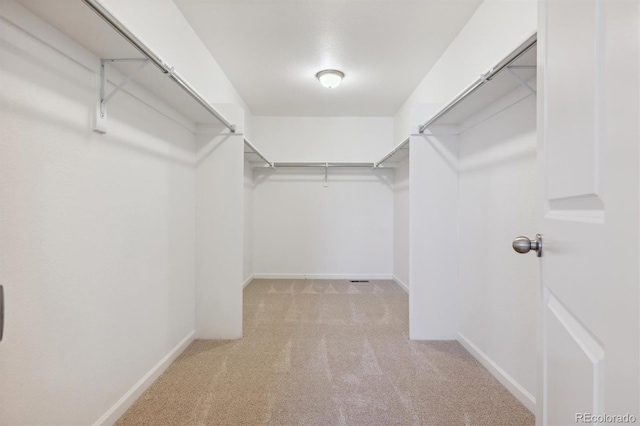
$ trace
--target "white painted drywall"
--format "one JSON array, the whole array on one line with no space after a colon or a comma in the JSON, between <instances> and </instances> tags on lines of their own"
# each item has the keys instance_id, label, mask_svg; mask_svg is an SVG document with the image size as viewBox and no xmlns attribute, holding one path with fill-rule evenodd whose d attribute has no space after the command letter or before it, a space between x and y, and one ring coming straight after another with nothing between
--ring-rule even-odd
<instances>
[{"instance_id":1,"label":"white painted drywall","mask_svg":"<svg viewBox=\"0 0 640 426\"><path fill-rule=\"evenodd\" d=\"M536 102L534 96L530 96L460 135L459 166L459 253L458 320L459 332L531 395L536 394L536 305L539 282L538 264L529 256L517 255L510 246L513 238L520 235L534 236L537 232L536 171Z\"/></svg>"},{"instance_id":2,"label":"white painted drywall","mask_svg":"<svg viewBox=\"0 0 640 426\"><path fill-rule=\"evenodd\" d=\"M372 278L390 278L392 274L393 215L392 170L353 169L329 170L329 187L323 187L324 169L306 169L267 171L255 169L256 185L254 191L254 269L257 277Z\"/></svg>"},{"instance_id":3,"label":"white painted drywall","mask_svg":"<svg viewBox=\"0 0 640 426\"><path fill-rule=\"evenodd\" d=\"M512 51L534 33L537 28L537 2L533 0L485 0L448 48L395 115L394 129L395 135L394 139L399 142L416 129L411 129L411 109L421 103L445 104L464 89L468 84L476 79ZM426 116L421 119L422 124L430 117Z\"/></svg>"},{"instance_id":4,"label":"white painted drywall","mask_svg":"<svg viewBox=\"0 0 640 426\"><path fill-rule=\"evenodd\" d=\"M457 338L457 302L456 298L458 255L457 251L458 177L457 161L458 135L436 134L425 132L425 135L411 136L410 161L410 253L409 257L410 283L409 311L410 315L410 338L414 340L452 340ZM428 111L430 107L421 107L414 111L414 116L421 116L417 111Z\"/></svg>"},{"instance_id":5,"label":"white painted drywall","mask_svg":"<svg viewBox=\"0 0 640 426\"><path fill-rule=\"evenodd\" d=\"M203 339L238 339L242 337L242 298L244 243L244 164L242 127L243 119L243 110L235 105L217 105L234 123L238 123L238 134L232 134L221 126L219 134L207 134L197 135L198 150L196 160L196 288L195 295L196 337Z\"/></svg>"},{"instance_id":6,"label":"white painted drywall","mask_svg":"<svg viewBox=\"0 0 640 426\"><path fill-rule=\"evenodd\" d=\"M328 187L323 187L324 169L283 169L271 170L259 168L254 170L254 271L257 276L290 276L391 278L393 270L393 170L349 169L329 169ZM343 117L338 118L298 117L253 117L254 142L271 161L341 161L372 162L378 160L393 147L393 118Z\"/></svg>"},{"instance_id":7,"label":"white painted drywall","mask_svg":"<svg viewBox=\"0 0 640 426\"><path fill-rule=\"evenodd\" d=\"M394 171L394 182L393 186L394 206L393 229L393 260L394 258L393 271L394 279L399 282L405 287L410 287L409 274L410 244L409 240L410 236L410 229L409 225L410 213L409 168L410 162L408 158L398 164Z\"/></svg>"},{"instance_id":8,"label":"white painted drywall","mask_svg":"<svg viewBox=\"0 0 640 426\"><path fill-rule=\"evenodd\" d=\"M270 161L293 162L373 162L379 160L396 145L393 139L393 117L276 117L254 116L252 120L252 141L267 157Z\"/></svg>"},{"instance_id":9,"label":"white painted drywall","mask_svg":"<svg viewBox=\"0 0 640 426\"><path fill-rule=\"evenodd\" d=\"M0 81L0 280L6 293L5 334L0 346L0 424L93 424L194 329L195 182L193 134L132 97L131 92L120 93L110 103L108 135L93 133L91 123L95 99L95 74L0 18ZM10 15L22 22L35 24L49 44L65 38L13 2L4 1L0 10L2 17ZM67 40L64 49L71 57L87 58L91 55Z\"/></svg>"}]
</instances>

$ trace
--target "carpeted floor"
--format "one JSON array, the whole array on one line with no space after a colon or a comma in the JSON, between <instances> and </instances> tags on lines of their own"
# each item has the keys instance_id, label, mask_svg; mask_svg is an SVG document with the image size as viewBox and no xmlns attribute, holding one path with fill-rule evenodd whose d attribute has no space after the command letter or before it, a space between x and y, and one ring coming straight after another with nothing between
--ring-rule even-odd
<instances>
[{"instance_id":1,"label":"carpeted floor","mask_svg":"<svg viewBox=\"0 0 640 426\"><path fill-rule=\"evenodd\" d=\"M334 280L254 280L244 291L244 339L236 341L195 341L187 349L118 421L118 425L482 425L534 425L534 416L504 388L457 342L421 342L408 340L408 295L392 281L373 281L368 284Z\"/></svg>"}]
</instances>

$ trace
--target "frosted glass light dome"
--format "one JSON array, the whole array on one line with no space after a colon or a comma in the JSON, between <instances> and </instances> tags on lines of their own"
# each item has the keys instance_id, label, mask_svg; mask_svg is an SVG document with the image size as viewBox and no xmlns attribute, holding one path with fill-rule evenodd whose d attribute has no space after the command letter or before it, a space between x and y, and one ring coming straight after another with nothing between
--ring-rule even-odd
<instances>
[{"instance_id":1,"label":"frosted glass light dome","mask_svg":"<svg viewBox=\"0 0 640 426\"><path fill-rule=\"evenodd\" d=\"M341 82L344 77L344 73L338 70L334 70L328 69L330 70L324 70L317 73L316 76L322 85L327 88L334 88L338 86Z\"/></svg>"}]
</instances>

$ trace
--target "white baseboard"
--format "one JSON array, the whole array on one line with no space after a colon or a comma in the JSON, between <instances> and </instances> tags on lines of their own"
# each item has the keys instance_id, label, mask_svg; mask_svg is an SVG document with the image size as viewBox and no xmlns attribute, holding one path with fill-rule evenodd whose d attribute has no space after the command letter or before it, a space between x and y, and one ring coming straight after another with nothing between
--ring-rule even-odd
<instances>
[{"instance_id":1,"label":"white baseboard","mask_svg":"<svg viewBox=\"0 0 640 426\"><path fill-rule=\"evenodd\" d=\"M166 369L187 347L194 339L195 332L192 331L166 355L144 376L126 393L101 417L95 422L94 426L113 425L142 394Z\"/></svg>"},{"instance_id":2,"label":"white baseboard","mask_svg":"<svg viewBox=\"0 0 640 426\"><path fill-rule=\"evenodd\" d=\"M394 275L392 278L397 284L405 290L408 295L409 293L409 286L402 281L397 277Z\"/></svg>"},{"instance_id":3,"label":"white baseboard","mask_svg":"<svg viewBox=\"0 0 640 426\"><path fill-rule=\"evenodd\" d=\"M253 273L253 279L334 279L357 280L393 280L392 275L378 274L318 274L314 273L306 274L282 273Z\"/></svg>"},{"instance_id":4,"label":"white baseboard","mask_svg":"<svg viewBox=\"0 0 640 426\"><path fill-rule=\"evenodd\" d=\"M254 279L254 275L253 274L251 275L244 281L243 285L243 289Z\"/></svg>"},{"instance_id":5,"label":"white baseboard","mask_svg":"<svg viewBox=\"0 0 640 426\"><path fill-rule=\"evenodd\" d=\"M458 333L458 342L469 352L515 397L528 409L533 413L536 413L536 404L535 397L525 389L512 377L501 368L482 351L461 333Z\"/></svg>"}]
</instances>

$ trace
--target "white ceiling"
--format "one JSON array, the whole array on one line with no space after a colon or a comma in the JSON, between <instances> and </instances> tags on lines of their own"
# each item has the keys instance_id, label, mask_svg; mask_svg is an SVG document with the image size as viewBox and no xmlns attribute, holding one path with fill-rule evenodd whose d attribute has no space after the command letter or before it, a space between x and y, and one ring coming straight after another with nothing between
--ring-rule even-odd
<instances>
[{"instance_id":1,"label":"white ceiling","mask_svg":"<svg viewBox=\"0 0 640 426\"><path fill-rule=\"evenodd\" d=\"M182 12L251 109L257 115L314 116L393 116L473 14L482 0L174 0ZM346 76L339 88L325 89L315 78L315 73L328 67L342 70Z\"/></svg>"}]
</instances>

